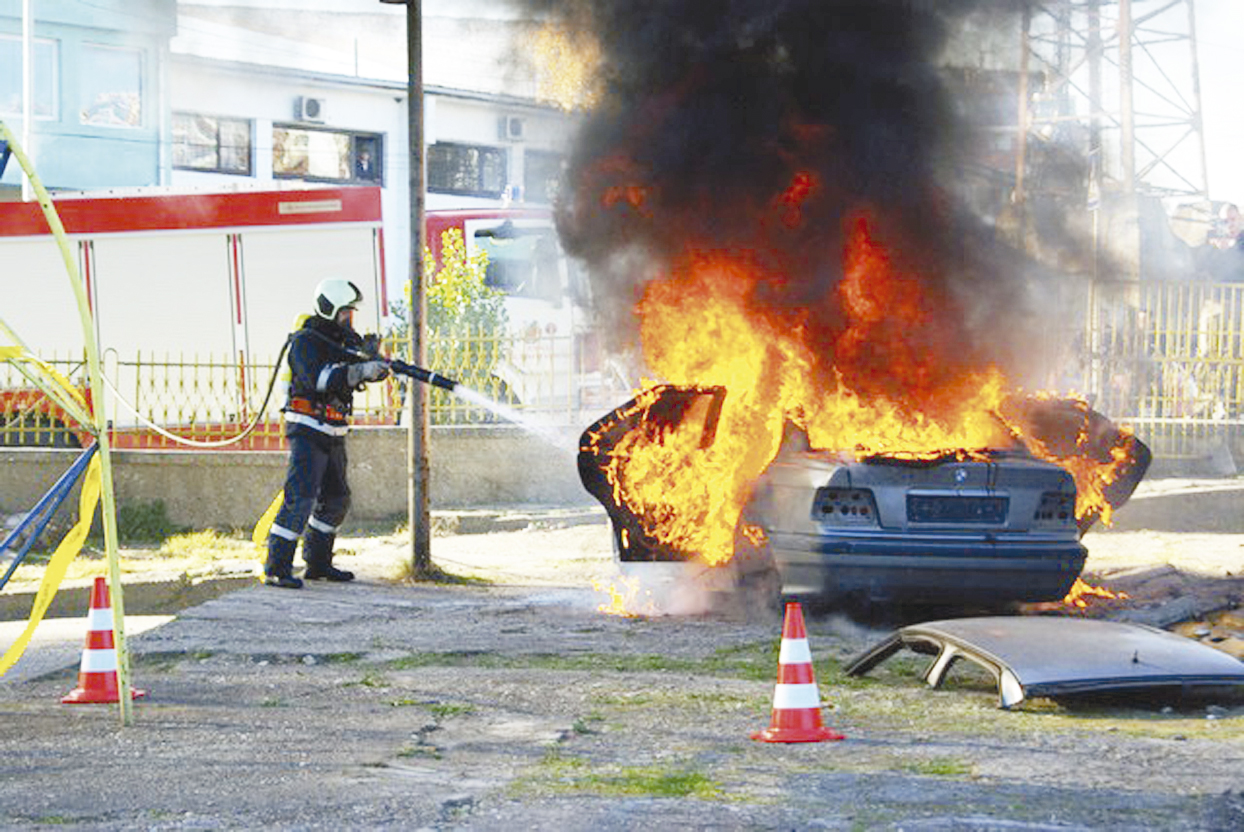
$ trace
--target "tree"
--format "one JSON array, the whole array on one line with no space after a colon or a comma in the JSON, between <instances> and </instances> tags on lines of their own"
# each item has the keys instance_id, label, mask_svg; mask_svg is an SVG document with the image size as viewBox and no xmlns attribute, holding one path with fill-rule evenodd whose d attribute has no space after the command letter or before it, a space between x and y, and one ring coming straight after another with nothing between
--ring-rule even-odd
<instances>
[{"instance_id":1,"label":"tree","mask_svg":"<svg viewBox=\"0 0 1244 832\"><path fill-rule=\"evenodd\" d=\"M428 276L426 294L427 368L474 389L496 397L502 393L493 372L503 352L508 322L503 293L487 285L488 254L483 249L469 256L461 229L451 228L443 232L440 263L426 246L423 253L424 274ZM457 410L446 392L438 388L431 391L429 404L434 422L475 421L482 417L481 413L462 407ZM386 331L386 338L393 343L397 354L405 354L410 285L406 284L404 300L390 304L390 312L395 318Z\"/></svg>"}]
</instances>

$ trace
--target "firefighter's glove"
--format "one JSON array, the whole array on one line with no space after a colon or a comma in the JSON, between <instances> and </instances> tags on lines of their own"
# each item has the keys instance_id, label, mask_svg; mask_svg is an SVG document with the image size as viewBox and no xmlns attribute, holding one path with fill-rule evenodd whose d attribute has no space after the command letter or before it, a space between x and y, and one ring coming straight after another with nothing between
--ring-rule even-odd
<instances>
[{"instance_id":1,"label":"firefighter's glove","mask_svg":"<svg viewBox=\"0 0 1244 832\"><path fill-rule=\"evenodd\" d=\"M350 387L357 387L366 382L381 381L389 375L389 368L386 362L378 360L373 360L350 365L347 369L347 382Z\"/></svg>"}]
</instances>

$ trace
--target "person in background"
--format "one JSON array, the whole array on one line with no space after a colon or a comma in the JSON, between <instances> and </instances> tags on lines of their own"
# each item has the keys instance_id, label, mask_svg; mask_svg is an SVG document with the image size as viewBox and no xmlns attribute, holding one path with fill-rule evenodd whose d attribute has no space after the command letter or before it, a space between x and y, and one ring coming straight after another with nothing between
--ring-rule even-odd
<instances>
[{"instance_id":1,"label":"person in background","mask_svg":"<svg viewBox=\"0 0 1244 832\"><path fill-rule=\"evenodd\" d=\"M355 175L357 179L370 180L374 180L377 178L375 165L370 151L366 149L362 149L358 153L355 164Z\"/></svg>"},{"instance_id":2,"label":"person in background","mask_svg":"<svg viewBox=\"0 0 1244 832\"><path fill-rule=\"evenodd\" d=\"M1213 246L1220 249L1228 249L1241 248L1241 236L1244 232L1244 220L1237 205L1230 203L1225 203L1221 208L1210 241Z\"/></svg>"},{"instance_id":3,"label":"person in background","mask_svg":"<svg viewBox=\"0 0 1244 832\"><path fill-rule=\"evenodd\" d=\"M353 573L332 566L335 535L350 507L350 491L347 479L346 438L354 391L367 382L381 381L389 375L389 365L380 359L365 359L364 340L353 328L353 314L363 295L356 285L348 280L333 278L322 281L315 289L314 312L290 338L287 363L291 374L287 403L284 408L285 431L290 451L283 501L269 531L264 583L283 588L301 588L304 582L293 575L293 561L298 539L302 537L306 580L353 581Z\"/></svg>"}]
</instances>

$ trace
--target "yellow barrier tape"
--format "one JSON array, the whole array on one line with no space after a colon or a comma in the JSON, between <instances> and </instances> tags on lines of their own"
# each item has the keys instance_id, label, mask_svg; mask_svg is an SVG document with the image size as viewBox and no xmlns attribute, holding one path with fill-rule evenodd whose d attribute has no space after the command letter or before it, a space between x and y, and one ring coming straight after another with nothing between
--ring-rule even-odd
<instances>
[{"instance_id":1,"label":"yellow barrier tape","mask_svg":"<svg viewBox=\"0 0 1244 832\"><path fill-rule=\"evenodd\" d=\"M101 492L101 459L96 454L90 462L81 486L78 522L63 538L46 567L43 579L35 598L27 625L17 640L0 658L0 677L20 659L53 599L73 558L78 554L89 532Z\"/></svg>"},{"instance_id":2,"label":"yellow barrier tape","mask_svg":"<svg viewBox=\"0 0 1244 832\"><path fill-rule=\"evenodd\" d=\"M53 367L30 352L29 347L4 320L0 317L0 329L14 344L10 346L0 347L0 360L10 361L20 373L52 399L85 429L94 433L94 420L90 415L85 397L79 389ZM30 365L42 372L42 379L25 365Z\"/></svg>"},{"instance_id":3,"label":"yellow barrier tape","mask_svg":"<svg viewBox=\"0 0 1244 832\"><path fill-rule=\"evenodd\" d=\"M100 487L95 492L102 501L102 520L114 625L114 640L117 657L118 690L129 691L129 664L124 625L124 606L117 537L115 494L111 465L110 446L105 409L103 379L93 320L84 282L74 257L70 241L50 196L35 172L32 164L4 121L0 118L0 134L21 166L31 187L36 195L48 227L56 241L77 304L83 335L92 400L93 432L99 444ZM132 724L132 698L122 695L119 699L122 725Z\"/></svg>"},{"instance_id":4,"label":"yellow barrier tape","mask_svg":"<svg viewBox=\"0 0 1244 832\"><path fill-rule=\"evenodd\" d=\"M266 547L266 541L272 524L283 503L284 497L284 491L280 490L255 526L252 535L252 540L256 546Z\"/></svg>"}]
</instances>

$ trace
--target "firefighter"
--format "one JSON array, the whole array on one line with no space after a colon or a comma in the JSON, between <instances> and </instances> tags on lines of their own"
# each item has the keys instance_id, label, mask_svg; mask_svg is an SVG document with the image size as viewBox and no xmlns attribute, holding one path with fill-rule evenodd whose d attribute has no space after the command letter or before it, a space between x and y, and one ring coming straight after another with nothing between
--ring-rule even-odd
<instances>
[{"instance_id":1,"label":"firefighter","mask_svg":"<svg viewBox=\"0 0 1244 832\"><path fill-rule=\"evenodd\" d=\"M310 580L351 581L355 575L332 565L335 535L350 506L345 442L354 391L367 382L381 381L389 375L388 363L377 358L366 358L365 341L353 328L353 313L363 294L352 281L334 278L322 281L314 291L314 312L290 338L288 364L291 375L287 402L284 408L285 431L290 450L283 503L269 531L265 584L296 590L304 583L293 575L293 558L299 538L303 540L304 577Z\"/></svg>"}]
</instances>

